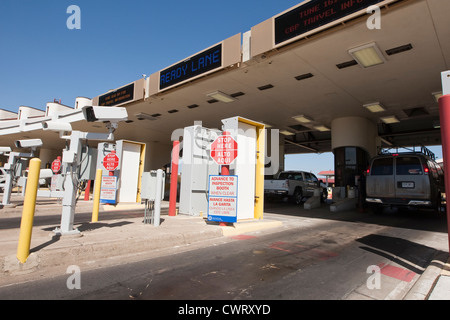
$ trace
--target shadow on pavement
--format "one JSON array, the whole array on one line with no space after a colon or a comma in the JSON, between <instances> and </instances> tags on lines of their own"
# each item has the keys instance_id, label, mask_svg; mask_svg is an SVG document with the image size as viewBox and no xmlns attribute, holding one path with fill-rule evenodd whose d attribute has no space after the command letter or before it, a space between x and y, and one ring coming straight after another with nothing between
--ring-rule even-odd
<instances>
[{"instance_id":1,"label":"shadow on pavement","mask_svg":"<svg viewBox=\"0 0 450 320\"><path fill-rule=\"evenodd\" d=\"M438 215L429 210L408 209L400 210L393 208L387 208L380 213L375 213L371 211L360 213L356 210L358 209L339 212L331 212L329 204L323 203L320 208L308 210L304 209L302 205L297 205L287 202L280 201L276 202L270 202L266 201L264 211L267 213L302 217L304 218L327 219L338 221L351 222L360 222L370 224L404 228L427 231L447 233L447 219L445 214Z\"/></svg>"},{"instance_id":2,"label":"shadow on pavement","mask_svg":"<svg viewBox=\"0 0 450 320\"><path fill-rule=\"evenodd\" d=\"M424 271L437 256L443 256L445 253L439 250L404 239L381 235L371 234L356 240L358 242L365 245L360 247L362 249L376 254L386 258L418 274L422 274Z\"/></svg>"}]
</instances>

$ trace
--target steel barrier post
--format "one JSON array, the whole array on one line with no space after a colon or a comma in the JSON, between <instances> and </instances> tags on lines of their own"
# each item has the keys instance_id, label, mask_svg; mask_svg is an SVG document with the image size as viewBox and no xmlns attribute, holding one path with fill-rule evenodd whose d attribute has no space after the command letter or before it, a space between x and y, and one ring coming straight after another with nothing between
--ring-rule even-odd
<instances>
[{"instance_id":1,"label":"steel barrier post","mask_svg":"<svg viewBox=\"0 0 450 320\"><path fill-rule=\"evenodd\" d=\"M99 207L101 191L102 171L102 169L98 169L96 173L95 183L94 190L93 209L92 216L92 222L98 222L99 211Z\"/></svg>"},{"instance_id":2,"label":"steel barrier post","mask_svg":"<svg viewBox=\"0 0 450 320\"><path fill-rule=\"evenodd\" d=\"M446 193L449 193L450 189L450 71L442 72L442 78L443 96L438 100L439 104L440 125L442 145L443 158L444 170L444 176ZM449 250L450 248L450 202L447 198L446 204L447 224L448 232L448 236Z\"/></svg>"},{"instance_id":3,"label":"steel barrier post","mask_svg":"<svg viewBox=\"0 0 450 320\"><path fill-rule=\"evenodd\" d=\"M21 222L19 239L17 251L17 258L21 263L25 263L29 255L31 240L32 231L35 209L39 180L41 160L37 158L32 158L30 162L27 184L26 188L24 205L23 209Z\"/></svg>"},{"instance_id":4,"label":"steel barrier post","mask_svg":"<svg viewBox=\"0 0 450 320\"><path fill-rule=\"evenodd\" d=\"M178 177L179 155L180 150L179 141L174 141L173 144L172 154L171 173L170 189L169 210L169 216L176 216L176 205L177 193Z\"/></svg>"},{"instance_id":5,"label":"steel barrier post","mask_svg":"<svg viewBox=\"0 0 450 320\"><path fill-rule=\"evenodd\" d=\"M162 191L163 179L163 170L159 169L160 170L157 170L156 188L156 192L154 206L154 226L158 227L160 224L160 219L161 203L162 195L163 189Z\"/></svg>"}]
</instances>

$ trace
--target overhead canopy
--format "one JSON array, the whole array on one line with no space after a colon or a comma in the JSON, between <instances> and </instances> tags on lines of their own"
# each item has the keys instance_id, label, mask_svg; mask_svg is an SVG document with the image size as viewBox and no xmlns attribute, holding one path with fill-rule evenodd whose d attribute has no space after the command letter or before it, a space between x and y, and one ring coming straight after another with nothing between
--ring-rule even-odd
<instances>
[{"instance_id":1,"label":"overhead canopy","mask_svg":"<svg viewBox=\"0 0 450 320\"><path fill-rule=\"evenodd\" d=\"M286 39L277 37L275 25L285 14L302 10L295 7L252 28L251 33L235 36L189 57L150 76L145 82L141 79L133 89L133 99L125 98L118 103L128 109L129 122L120 124L115 138L169 144L173 130L202 121L204 126L213 128L220 126L220 120L237 115L262 122L274 128L287 131L283 137L290 142L285 147L286 153L321 152L331 151L331 123L334 118L355 116L366 118L378 124L379 134L385 145L440 145L440 138L438 105L433 94L441 91L440 72L449 69L450 55L450 22L448 18L450 2L439 0L405 0L401 1L366 1L381 5L381 30L367 28L367 20L371 15L357 11L324 25ZM358 50L372 46L382 62L366 68L356 62ZM10 145L15 137L32 136L31 132L18 132L12 136L4 136L5 130L0 128L0 145ZM88 124L81 121L72 125L83 130L106 131L101 123ZM310 9L310 17L331 15L325 8ZM46 133L43 137L44 143L58 143L59 135ZM195 70L209 64L212 69L195 74ZM210 94L218 92L224 95L226 103ZM185 72L190 60L191 76L181 77ZM299 7L320 2L310 1L302 3ZM220 63L215 55L221 49ZM210 60L198 61L207 54ZM105 93L92 100L99 101L101 96L106 99Z\"/></svg>"}]
</instances>

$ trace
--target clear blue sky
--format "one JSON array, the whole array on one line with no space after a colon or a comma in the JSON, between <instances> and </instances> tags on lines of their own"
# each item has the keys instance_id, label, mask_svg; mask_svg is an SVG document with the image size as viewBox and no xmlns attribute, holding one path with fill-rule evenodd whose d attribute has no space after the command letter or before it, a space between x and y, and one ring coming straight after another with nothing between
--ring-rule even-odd
<instances>
[{"instance_id":1,"label":"clear blue sky","mask_svg":"<svg viewBox=\"0 0 450 320\"><path fill-rule=\"evenodd\" d=\"M300 0L192 0L188 1L124 0L0 0L0 108L17 112L19 106L24 105L44 110L46 103L60 98L63 104L73 106L77 96L93 97L138 79L144 74L149 75L229 37L249 30L255 25L303 1ZM333 169L334 163L332 153L317 155L286 156L286 169L299 169L315 172ZM71 15L66 12L69 5L78 5L81 10L81 30L69 30L65 24ZM442 153L439 147L432 150L440 157Z\"/></svg>"},{"instance_id":2,"label":"clear blue sky","mask_svg":"<svg viewBox=\"0 0 450 320\"><path fill-rule=\"evenodd\" d=\"M111 89L139 79L143 73L149 75L231 36L248 31L253 26L301 2L300 0L231 0L227 1L209 0L169 1L141 0L0 0L0 108L15 111L22 105L43 109L47 103L55 98L61 99L63 104L74 106L76 96L94 97ZM81 7L81 30L69 30L65 24L70 15L65 12L71 4Z\"/></svg>"}]
</instances>

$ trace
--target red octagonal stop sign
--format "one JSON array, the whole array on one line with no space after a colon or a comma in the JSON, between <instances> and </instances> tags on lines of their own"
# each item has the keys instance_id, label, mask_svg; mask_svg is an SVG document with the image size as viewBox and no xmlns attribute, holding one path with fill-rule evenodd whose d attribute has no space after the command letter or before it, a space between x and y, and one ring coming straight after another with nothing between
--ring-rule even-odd
<instances>
[{"instance_id":1,"label":"red octagonal stop sign","mask_svg":"<svg viewBox=\"0 0 450 320\"><path fill-rule=\"evenodd\" d=\"M56 159L52 162L51 167L53 173L58 173L61 169L61 157L59 156L58 155L57 159Z\"/></svg>"},{"instance_id":2,"label":"red octagonal stop sign","mask_svg":"<svg viewBox=\"0 0 450 320\"><path fill-rule=\"evenodd\" d=\"M218 137L211 145L211 156L216 163L220 165L229 165L237 158L238 154L238 144L234 138L227 132L224 132L223 135Z\"/></svg>"},{"instance_id":3,"label":"red octagonal stop sign","mask_svg":"<svg viewBox=\"0 0 450 320\"><path fill-rule=\"evenodd\" d=\"M103 165L106 170L111 171L115 171L119 164L119 159L117 156L115 151L112 151L104 157L103 161Z\"/></svg>"}]
</instances>

